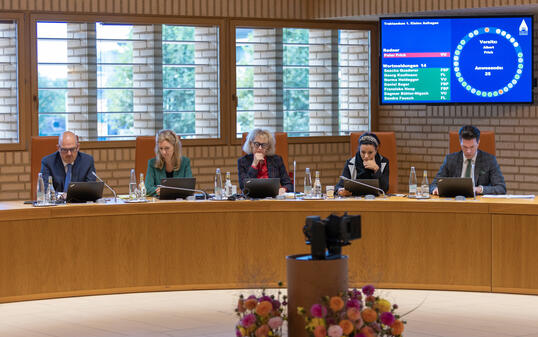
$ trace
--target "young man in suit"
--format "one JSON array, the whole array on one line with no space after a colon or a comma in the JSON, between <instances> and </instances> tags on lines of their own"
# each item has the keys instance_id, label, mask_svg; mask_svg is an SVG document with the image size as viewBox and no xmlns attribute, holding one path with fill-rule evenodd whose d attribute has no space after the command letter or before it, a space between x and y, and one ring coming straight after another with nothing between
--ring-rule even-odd
<instances>
[{"instance_id":1,"label":"young man in suit","mask_svg":"<svg viewBox=\"0 0 538 337\"><path fill-rule=\"evenodd\" d=\"M95 171L94 160L92 156L79 151L79 144L78 137L72 132L66 131L59 136L59 140L56 152L44 157L42 160L41 170L46 188L48 184L48 177L52 175L54 188L58 192L66 192L70 182L75 182L96 181L96 177L91 173Z\"/></svg>"},{"instance_id":2,"label":"young man in suit","mask_svg":"<svg viewBox=\"0 0 538 337\"><path fill-rule=\"evenodd\" d=\"M478 128L470 125L465 125L459 131L459 135L461 151L447 155L439 171L430 187L430 191L435 195L438 195L437 182L439 178L446 177L472 177L471 171L472 165L474 165L475 189L476 194L506 194L506 187L504 179L495 156L478 149L480 138L480 132Z\"/></svg>"}]
</instances>

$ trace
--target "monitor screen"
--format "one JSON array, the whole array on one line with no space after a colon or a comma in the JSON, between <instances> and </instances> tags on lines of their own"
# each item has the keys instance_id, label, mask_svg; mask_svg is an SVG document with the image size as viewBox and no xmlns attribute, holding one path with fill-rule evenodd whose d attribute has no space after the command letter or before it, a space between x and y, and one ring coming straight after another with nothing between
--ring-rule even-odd
<instances>
[{"instance_id":1,"label":"monitor screen","mask_svg":"<svg viewBox=\"0 0 538 337\"><path fill-rule=\"evenodd\" d=\"M532 15L517 17L494 17L380 18L380 104L398 104L489 103L532 103L533 25Z\"/></svg>"}]
</instances>

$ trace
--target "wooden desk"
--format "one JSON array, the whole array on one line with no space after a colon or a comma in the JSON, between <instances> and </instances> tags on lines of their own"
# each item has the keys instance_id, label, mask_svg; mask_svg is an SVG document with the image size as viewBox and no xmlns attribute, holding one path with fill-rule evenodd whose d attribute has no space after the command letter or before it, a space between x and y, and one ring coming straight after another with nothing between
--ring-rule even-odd
<instances>
[{"instance_id":1,"label":"wooden desk","mask_svg":"<svg viewBox=\"0 0 538 337\"><path fill-rule=\"evenodd\" d=\"M306 215L319 215L324 218L332 212L358 214L362 215L363 237L342 250L349 256L350 283L354 285L373 283L380 287L484 291L538 294L538 214L538 202L533 200L469 200L465 202L436 199L424 201L392 197L384 200L274 201L193 201L114 205L85 204L35 208L16 202L0 203L0 302L80 295L183 289L208 289L274 286L279 281L285 281L285 256L309 252L302 233Z\"/></svg>"}]
</instances>

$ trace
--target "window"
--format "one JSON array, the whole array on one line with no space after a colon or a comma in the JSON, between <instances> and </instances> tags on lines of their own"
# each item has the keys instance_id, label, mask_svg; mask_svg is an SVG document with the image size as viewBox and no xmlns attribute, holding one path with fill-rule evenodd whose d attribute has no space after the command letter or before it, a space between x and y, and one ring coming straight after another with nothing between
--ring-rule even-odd
<instances>
[{"instance_id":1,"label":"window","mask_svg":"<svg viewBox=\"0 0 538 337\"><path fill-rule=\"evenodd\" d=\"M16 21L0 21L0 119L0 143L10 144L19 142L19 108L18 95L19 91L18 76L18 62L17 25Z\"/></svg>"},{"instance_id":2,"label":"window","mask_svg":"<svg viewBox=\"0 0 538 337\"><path fill-rule=\"evenodd\" d=\"M370 124L370 30L291 28L265 28L235 27L236 41L236 125L237 137L255 127L265 127L275 131L285 131L291 136L329 136L346 135L353 131L369 130Z\"/></svg>"},{"instance_id":3,"label":"window","mask_svg":"<svg viewBox=\"0 0 538 337\"><path fill-rule=\"evenodd\" d=\"M153 135L162 128L172 128L184 138L218 138L220 134L219 28L215 26L208 27L169 25L112 24L107 23L37 22L38 52L39 135L57 135L66 130L76 131L83 140L128 140L140 135Z\"/></svg>"}]
</instances>

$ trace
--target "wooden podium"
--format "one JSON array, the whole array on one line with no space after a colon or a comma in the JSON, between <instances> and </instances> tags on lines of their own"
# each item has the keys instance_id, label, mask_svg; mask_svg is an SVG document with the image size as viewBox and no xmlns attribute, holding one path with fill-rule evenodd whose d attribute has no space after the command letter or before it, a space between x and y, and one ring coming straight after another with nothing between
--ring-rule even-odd
<instances>
[{"instance_id":1,"label":"wooden podium","mask_svg":"<svg viewBox=\"0 0 538 337\"><path fill-rule=\"evenodd\" d=\"M322 296L333 296L345 292L348 288L348 257L344 255L338 259L326 260L312 260L310 255L294 255L286 257L287 273L288 295L288 336L297 337L308 337L305 328L304 319L297 314L297 307L302 306L308 313L312 304L321 303Z\"/></svg>"}]
</instances>

